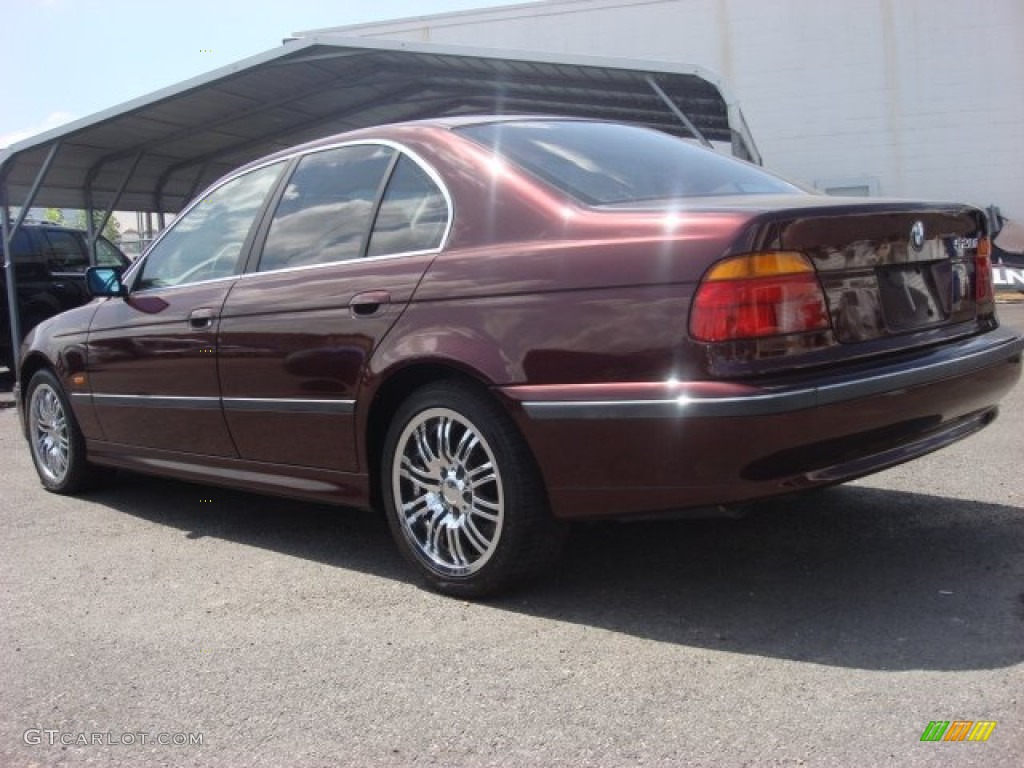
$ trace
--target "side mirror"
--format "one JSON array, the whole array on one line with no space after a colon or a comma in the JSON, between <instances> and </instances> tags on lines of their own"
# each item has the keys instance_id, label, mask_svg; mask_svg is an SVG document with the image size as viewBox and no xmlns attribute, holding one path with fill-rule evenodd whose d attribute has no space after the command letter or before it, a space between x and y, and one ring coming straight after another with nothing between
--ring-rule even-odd
<instances>
[{"instance_id":1,"label":"side mirror","mask_svg":"<svg viewBox=\"0 0 1024 768\"><path fill-rule=\"evenodd\" d=\"M91 297L121 297L126 295L127 291L121 280L121 272L118 268L106 267L90 267L86 270L85 277L86 288Z\"/></svg>"}]
</instances>

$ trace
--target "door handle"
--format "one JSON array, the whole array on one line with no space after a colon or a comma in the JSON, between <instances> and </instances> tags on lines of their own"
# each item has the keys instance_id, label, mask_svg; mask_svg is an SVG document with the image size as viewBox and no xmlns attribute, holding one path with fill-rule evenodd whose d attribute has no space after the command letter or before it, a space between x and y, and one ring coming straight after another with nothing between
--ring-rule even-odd
<instances>
[{"instance_id":1,"label":"door handle","mask_svg":"<svg viewBox=\"0 0 1024 768\"><path fill-rule=\"evenodd\" d=\"M189 315L188 322L191 328L202 330L208 329L212 327L215 316L214 310L207 308L193 310Z\"/></svg>"},{"instance_id":2,"label":"door handle","mask_svg":"<svg viewBox=\"0 0 1024 768\"><path fill-rule=\"evenodd\" d=\"M350 309L354 317L365 318L377 316L382 313L391 300L389 292L385 290L374 290L365 292L358 294L352 298L349 304Z\"/></svg>"}]
</instances>

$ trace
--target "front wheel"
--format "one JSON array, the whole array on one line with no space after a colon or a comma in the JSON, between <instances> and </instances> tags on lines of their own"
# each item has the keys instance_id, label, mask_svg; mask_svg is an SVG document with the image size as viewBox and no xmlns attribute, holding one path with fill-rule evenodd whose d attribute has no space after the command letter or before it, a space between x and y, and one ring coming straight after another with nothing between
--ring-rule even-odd
<instances>
[{"instance_id":1,"label":"front wheel","mask_svg":"<svg viewBox=\"0 0 1024 768\"><path fill-rule=\"evenodd\" d=\"M454 381L442 381L421 388L400 406L389 428L383 455L382 488L390 526L401 551L432 587L444 593L464 597L481 597L537 572L558 555L563 529L550 517L542 482L524 441L501 407L474 386Z\"/></svg>"},{"instance_id":2,"label":"front wheel","mask_svg":"<svg viewBox=\"0 0 1024 768\"><path fill-rule=\"evenodd\" d=\"M72 494L86 488L99 477L101 471L87 463L84 438L61 386L54 374L48 370L40 370L32 376L27 389L26 406L28 433L33 463L43 485L48 491L64 494Z\"/></svg>"}]
</instances>

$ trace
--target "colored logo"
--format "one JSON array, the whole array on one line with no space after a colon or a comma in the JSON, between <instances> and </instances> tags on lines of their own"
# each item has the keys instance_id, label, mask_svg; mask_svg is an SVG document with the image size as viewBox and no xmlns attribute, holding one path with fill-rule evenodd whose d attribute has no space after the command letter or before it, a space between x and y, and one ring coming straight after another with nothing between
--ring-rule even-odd
<instances>
[{"instance_id":1,"label":"colored logo","mask_svg":"<svg viewBox=\"0 0 1024 768\"><path fill-rule=\"evenodd\" d=\"M919 741L987 741L997 724L996 721L930 721L921 736Z\"/></svg>"}]
</instances>

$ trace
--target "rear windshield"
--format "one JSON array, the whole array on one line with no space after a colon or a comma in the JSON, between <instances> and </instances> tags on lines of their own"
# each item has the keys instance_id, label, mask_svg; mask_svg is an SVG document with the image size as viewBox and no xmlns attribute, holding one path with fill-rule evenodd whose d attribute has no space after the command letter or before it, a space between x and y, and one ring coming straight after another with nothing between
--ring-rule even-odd
<instances>
[{"instance_id":1,"label":"rear windshield","mask_svg":"<svg viewBox=\"0 0 1024 768\"><path fill-rule=\"evenodd\" d=\"M801 194L800 189L758 168L655 130L613 123L566 121L530 121L480 124L458 127L456 131L486 146L508 160L587 204L605 205L677 198L732 195Z\"/></svg>"}]
</instances>

